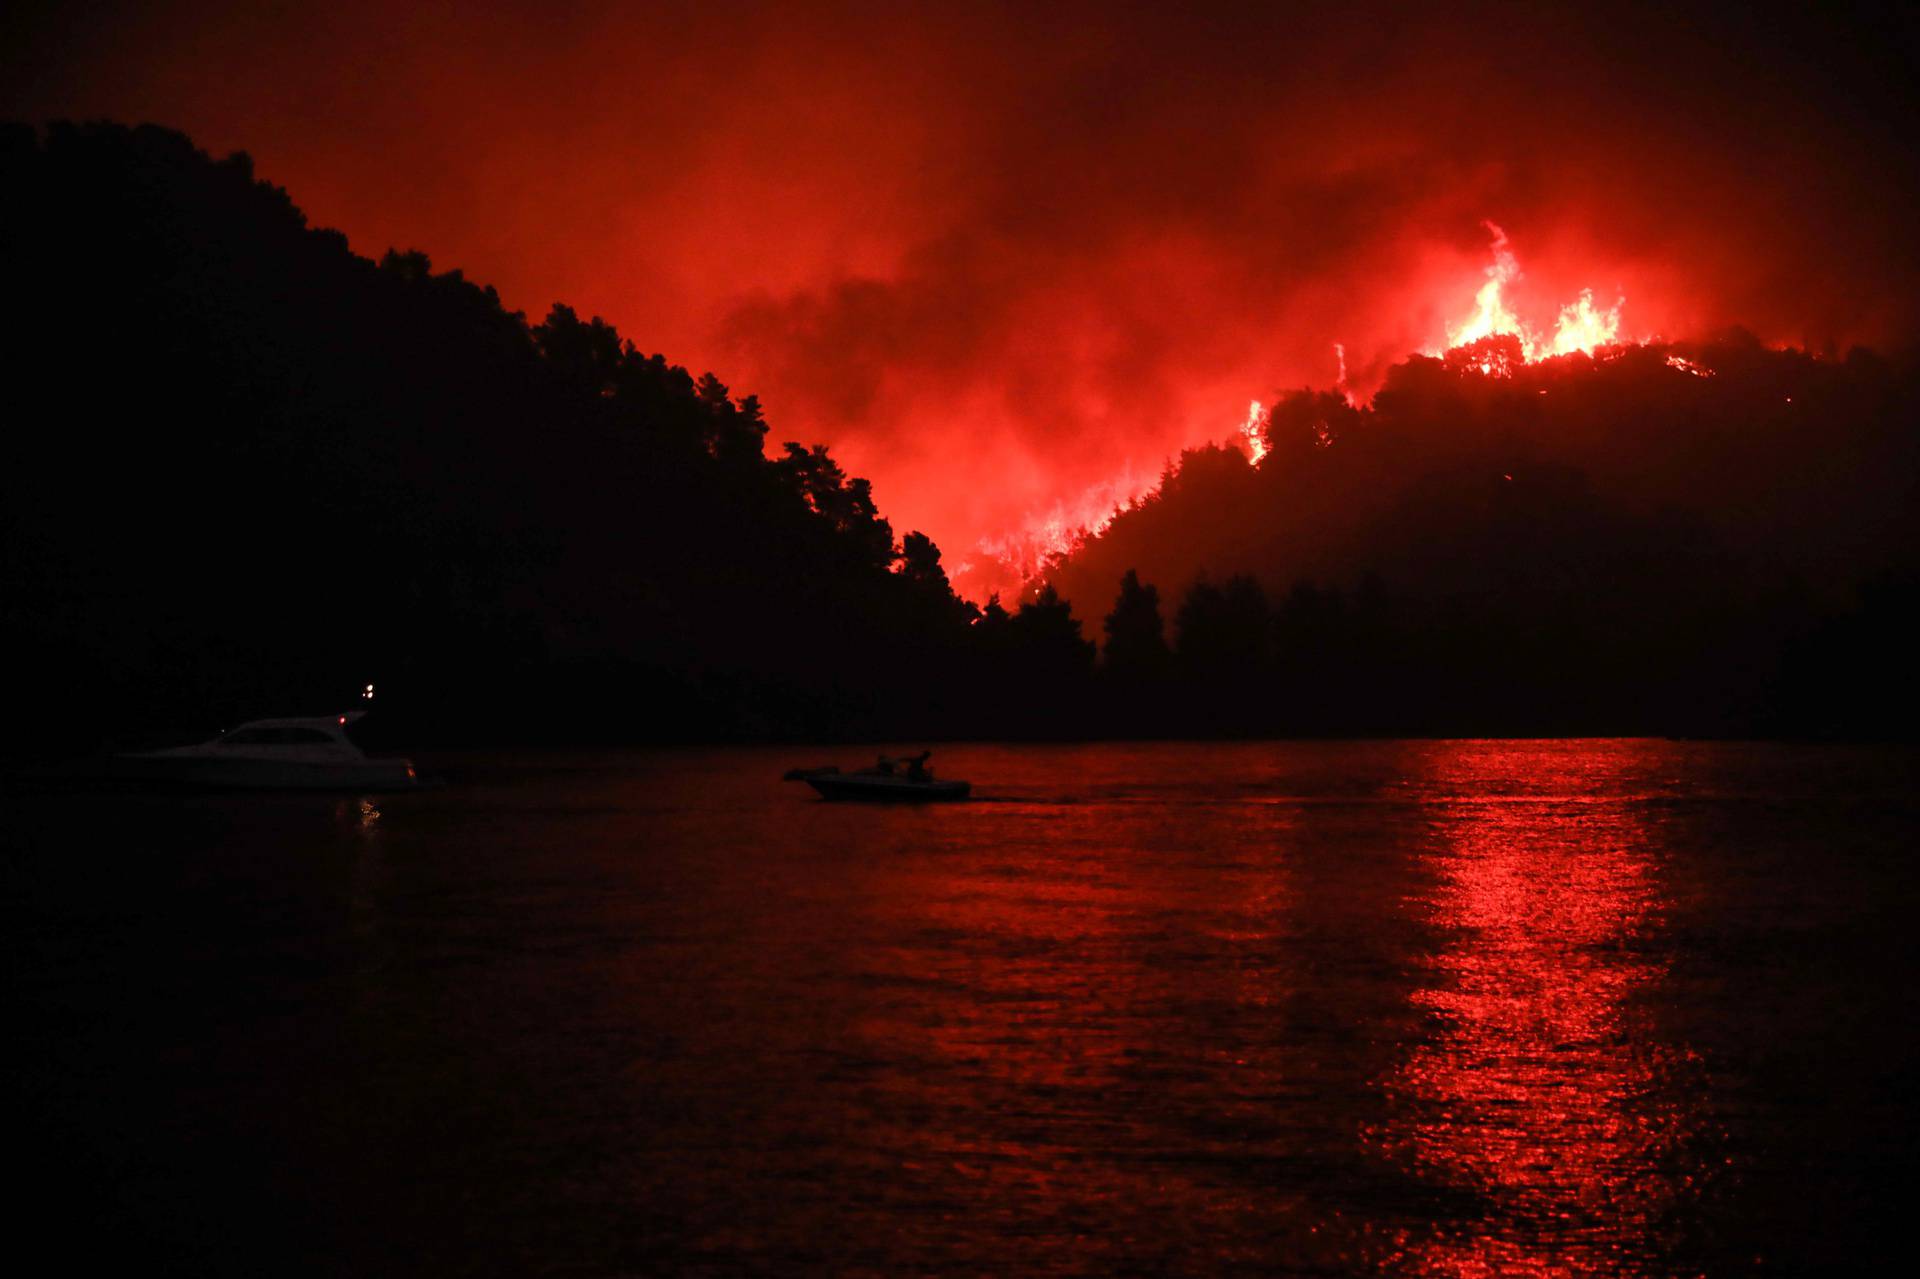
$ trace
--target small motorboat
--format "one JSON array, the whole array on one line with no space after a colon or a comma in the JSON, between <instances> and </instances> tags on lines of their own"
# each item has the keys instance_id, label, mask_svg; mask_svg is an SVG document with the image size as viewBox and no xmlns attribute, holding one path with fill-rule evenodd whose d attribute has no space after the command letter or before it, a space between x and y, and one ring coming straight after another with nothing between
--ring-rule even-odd
<instances>
[{"instance_id":1,"label":"small motorboat","mask_svg":"<svg viewBox=\"0 0 1920 1279\"><path fill-rule=\"evenodd\" d=\"M937 780L925 765L932 752L924 752L900 764L883 756L877 767L844 774L835 766L793 770L787 774L788 780L804 780L825 799L876 802L929 802L965 800L971 795L971 784L965 780Z\"/></svg>"},{"instance_id":2,"label":"small motorboat","mask_svg":"<svg viewBox=\"0 0 1920 1279\"><path fill-rule=\"evenodd\" d=\"M809 775L805 780L825 799L889 802L924 802L964 800L970 796L970 782L957 780L917 780L906 777L861 772L853 773Z\"/></svg>"},{"instance_id":3,"label":"small motorboat","mask_svg":"<svg viewBox=\"0 0 1920 1279\"><path fill-rule=\"evenodd\" d=\"M116 779L212 788L390 791L420 788L423 784L410 759L369 757L347 736L347 727L365 716L363 711L323 717L266 719L244 723L207 742L163 750L118 755L111 762L111 775Z\"/></svg>"}]
</instances>

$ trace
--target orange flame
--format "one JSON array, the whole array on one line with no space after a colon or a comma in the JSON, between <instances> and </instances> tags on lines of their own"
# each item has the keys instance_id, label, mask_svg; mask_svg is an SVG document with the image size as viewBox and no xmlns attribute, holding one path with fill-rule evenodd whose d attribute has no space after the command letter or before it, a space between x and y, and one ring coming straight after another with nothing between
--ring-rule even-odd
<instances>
[{"instance_id":1,"label":"orange flame","mask_svg":"<svg viewBox=\"0 0 1920 1279\"><path fill-rule=\"evenodd\" d=\"M1594 307L1592 289L1585 289L1575 302L1562 308L1550 350L1545 354L1564 355L1578 351L1591 354L1598 347L1615 344L1619 339L1621 299L1603 313ZM1530 354L1529 358L1545 358Z\"/></svg>"},{"instance_id":2,"label":"orange flame","mask_svg":"<svg viewBox=\"0 0 1920 1279\"><path fill-rule=\"evenodd\" d=\"M1526 363L1579 352L1589 353L1620 341L1622 297L1607 309L1596 306L1592 289L1584 289L1576 300L1560 309L1554 332L1550 336L1539 334L1512 310L1503 291L1523 275L1503 229L1490 221L1484 224L1493 235L1494 262L1486 268L1487 279L1475 295L1475 310L1461 325L1447 325L1447 349L1466 346L1497 334L1518 337Z\"/></svg>"},{"instance_id":3,"label":"orange flame","mask_svg":"<svg viewBox=\"0 0 1920 1279\"><path fill-rule=\"evenodd\" d=\"M1506 233L1493 222L1485 222L1493 237L1494 262L1486 268L1487 282L1475 294L1476 310L1460 327L1448 325L1448 348L1464 346L1497 334L1512 334L1526 340L1526 334L1518 318L1503 299L1503 289L1521 276L1517 260L1509 248Z\"/></svg>"},{"instance_id":4,"label":"orange flame","mask_svg":"<svg viewBox=\"0 0 1920 1279\"><path fill-rule=\"evenodd\" d=\"M1257 467L1269 452L1269 446L1266 436L1267 416L1260 401L1256 399L1250 402L1246 420L1239 429L1244 442L1250 466Z\"/></svg>"}]
</instances>

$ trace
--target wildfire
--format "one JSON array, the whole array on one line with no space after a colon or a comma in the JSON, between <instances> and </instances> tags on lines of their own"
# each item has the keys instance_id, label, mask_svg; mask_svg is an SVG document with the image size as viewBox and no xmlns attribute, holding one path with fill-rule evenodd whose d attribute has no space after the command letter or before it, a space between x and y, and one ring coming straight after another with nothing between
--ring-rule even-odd
<instances>
[{"instance_id":1,"label":"wildfire","mask_svg":"<svg viewBox=\"0 0 1920 1279\"><path fill-rule=\"evenodd\" d=\"M1336 357L1337 369L1337 376L1334 387L1352 408L1358 409L1364 407L1367 398L1357 393L1350 385L1346 356L1346 350L1343 343L1335 342L1332 347Z\"/></svg>"},{"instance_id":2,"label":"wildfire","mask_svg":"<svg viewBox=\"0 0 1920 1279\"><path fill-rule=\"evenodd\" d=\"M969 559L955 564L955 576L971 575L985 562L1024 585L1041 579L1052 560L1071 553L1080 543L1103 533L1119 513L1153 490L1157 477L1139 478L1130 468L1116 478L1093 485L1075 498L1058 501L1044 511L1030 515L1019 529L999 536L981 539L975 546L983 561ZM1247 455L1249 466L1258 466L1271 450L1266 435L1269 417L1261 400L1250 400L1245 419L1235 429L1233 438Z\"/></svg>"},{"instance_id":3,"label":"wildfire","mask_svg":"<svg viewBox=\"0 0 1920 1279\"><path fill-rule=\"evenodd\" d=\"M1503 296L1504 287L1521 277L1517 259L1509 248L1505 231L1489 221L1486 225L1493 234L1494 262L1486 269L1487 281L1475 295L1475 312L1459 327L1448 326L1448 348L1465 346L1497 334L1510 334L1525 337L1520 321L1507 305Z\"/></svg>"},{"instance_id":4,"label":"wildfire","mask_svg":"<svg viewBox=\"0 0 1920 1279\"><path fill-rule=\"evenodd\" d=\"M1047 510L1030 515L1021 528L1000 536L981 539L976 547L990 562L1000 564L1023 584L1040 579L1053 559L1070 553L1080 541L1102 534L1118 514L1150 490L1156 480L1137 478L1130 468L1117 477L1091 486L1077 497L1056 502Z\"/></svg>"},{"instance_id":5,"label":"wildfire","mask_svg":"<svg viewBox=\"0 0 1920 1279\"><path fill-rule=\"evenodd\" d=\"M1255 399L1250 402L1246 420L1239 429L1239 434L1243 437L1250 465L1257 467L1270 450L1266 437L1266 416L1261 401Z\"/></svg>"},{"instance_id":6,"label":"wildfire","mask_svg":"<svg viewBox=\"0 0 1920 1279\"><path fill-rule=\"evenodd\" d=\"M1534 328L1514 310L1507 291L1524 276L1504 229L1488 220L1493 257L1474 296L1473 310L1458 324L1446 325L1446 348L1425 353L1493 377L1509 376L1516 363L1532 363L1579 352L1589 354L1623 342L1621 315L1624 297L1603 308L1590 287L1560 308L1551 333ZM1139 479L1130 468L1115 479L1103 482L1028 518L1017 531L980 540L977 548L986 562L1023 585L1040 580L1054 559L1070 553L1082 542L1103 533L1119 513L1153 490L1153 478ZM1250 467L1258 467L1269 454L1268 414L1260 400L1253 400L1231 439L1245 452ZM1368 398L1349 387L1345 345L1333 344L1338 373L1335 388L1357 409ZM1667 364L1696 376L1709 377L1713 372L1675 355ZM1318 442L1324 447L1332 440L1323 426ZM972 571L976 562L968 560L959 571Z\"/></svg>"},{"instance_id":7,"label":"wildfire","mask_svg":"<svg viewBox=\"0 0 1920 1279\"><path fill-rule=\"evenodd\" d=\"M1447 325L1447 349L1464 347L1499 334L1518 338L1525 361L1532 362L1576 352L1589 352L1620 341L1622 298L1605 310L1596 305L1591 288L1582 291L1577 299L1561 308L1553 334L1541 335L1513 312L1504 291L1523 275L1503 229L1490 221L1484 224L1493 235L1494 262L1486 268L1486 281L1475 294L1475 310L1460 326Z\"/></svg>"},{"instance_id":8,"label":"wildfire","mask_svg":"<svg viewBox=\"0 0 1920 1279\"><path fill-rule=\"evenodd\" d=\"M1591 289L1585 289L1575 302L1562 308L1549 355L1566 355L1577 351L1591 354L1597 347L1615 344L1619 339L1621 299L1604 312L1595 307Z\"/></svg>"}]
</instances>

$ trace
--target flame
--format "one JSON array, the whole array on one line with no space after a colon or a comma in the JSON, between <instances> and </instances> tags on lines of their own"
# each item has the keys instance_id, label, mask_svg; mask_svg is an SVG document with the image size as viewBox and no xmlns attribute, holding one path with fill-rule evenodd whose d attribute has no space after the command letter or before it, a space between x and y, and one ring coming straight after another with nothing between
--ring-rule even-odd
<instances>
[{"instance_id":1,"label":"flame","mask_svg":"<svg viewBox=\"0 0 1920 1279\"><path fill-rule=\"evenodd\" d=\"M1622 298L1604 310L1596 305L1592 289L1583 289L1578 298L1560 309L1554 332L1549 336L1539 334L1512 309L1505 296L1505 289L1523 276L1504 230L1490 220L1484 224L1492 235L1493 262L1485 269L1486 281L1475 294L1475 309L1461 325L1447 325L1447 350L1457 349L1500 334L1519 338L1524 360L1529 363L1579 352L1590 353L1620 341ZM1493 375L1506 370L1484 365L1482 371Z\"/></svg>"},{"instance_id":2,"label":"flame","mask_svg":"<svg viewBox=\"0 0 1920 1279\"><path fill-rule=\"evenodd\" d=\"M1257 467L1269 452L1269 445L1266 438L1267 417L1259 399L1250 400L1247 418L1238 430L1244 440L1250 466Z\"/></svg>"},{"instance_id":3,"label":"flame","mask_svg":"<svg viewBox=\"0 0 1920 1279\"><path fill-rule=\"evenodd\" d=\"M1337 368L1337 376L1333 387L1345 399L1349 406L1358 409L1365 407L1366 397L1357 393L1350 385L1344 343L1336 342L1331 345L1336 356Z\"/></svg>"},{"instance_id":4,"label":"flame","mask_svg":"<svg viewBox=\"0 0 1920 1279\"><path fill-rule=\"evenodd\" d=\"M1549 354L1564 355L1578 351L1591 354L1596 348L1617 343L1619 335L1622 298L1604 312L1595 309L1592 289L1585 289L1575 302L1562 308ZM1529 353L1529 359L1542 358Z\"/></svg>"},{"instance_id":5,"label":"flame","mask_svg":"<svg viewBox=\"0 0 1920 1279\"><path fill-rule=\"evenodd\" d=\"M1715 371L1705 367L1691 360L1678 355L1669 355L1665 361L1668 366L1697 377L1708 378L1715 376Z\"/></svg>"},{"instance_id":6,"label":"flame","mask_svg":"<svg viewBox=\"0 0 1920 1279\"><path fill-rule=\"evenodd\" d=\"M1494 262L1486 268L1487 281L1475 294L1476 309L1464 323L1457 327L1448 325L1448 348L1465 346L1497 334L1510 334L1521 337L1524 345L1527 336L1518 318L1508 306L1503 296L1504 287L1521 277L1517 259L1508 246L1508 239L1503 229L1489 221L1484 224L1493 235Z\"/></svg>"}]
</instances>

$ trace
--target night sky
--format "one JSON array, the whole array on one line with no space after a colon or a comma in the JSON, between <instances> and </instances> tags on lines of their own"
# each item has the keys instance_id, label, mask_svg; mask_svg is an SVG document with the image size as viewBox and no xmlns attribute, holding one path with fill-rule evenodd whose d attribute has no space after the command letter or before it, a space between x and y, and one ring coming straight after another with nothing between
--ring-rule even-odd
<instances>
[{"instance_id":1,"label":"night sky","mask_svg":"<svg viewBox=\"0 0 1920 1279\"><path fill-rule=\"evenodd\" d=\"M945 547L962 589L990 584L981 547L1061 514L1073 520L1140 489L1181 446L1231 435L1250 399L1339 377L1338 343L1357 394L1410 352L1443 347L1493 263L1489 221L1504 229L1522 274L1507 290L1515 311L1542 327L1583 289L1620 310L1620 337L1690 337L1741 324L1772 344L1902 346L1920 325L1911 9L1673 14L1608 5L1545 17L1521 6L1443 7L1410 13L1315 6L967 6L691 4L395 7L347 2L316 10L160 3L11 11L6 22L0 115L33 121L100 117L177 126L214 153L243 149L320 224L341 228L359 253L418 247L536 317L558 300L609 319L640 346L762 396L777 439L821 440L864 475L897 529L925 528Z\"/></svg>"}]
</instances>

